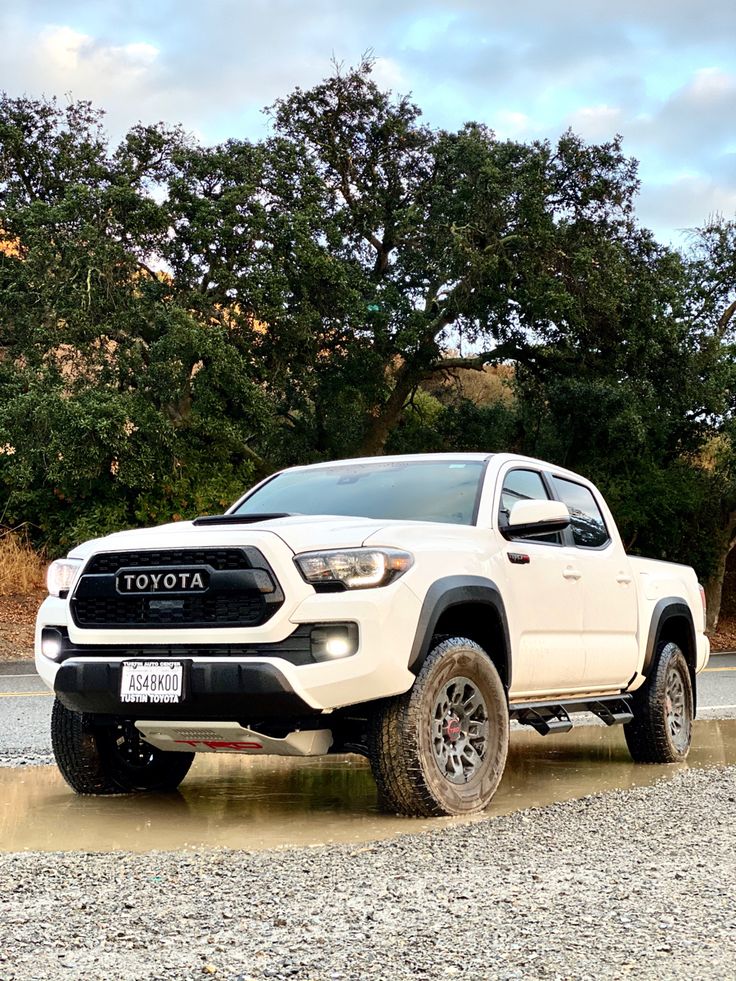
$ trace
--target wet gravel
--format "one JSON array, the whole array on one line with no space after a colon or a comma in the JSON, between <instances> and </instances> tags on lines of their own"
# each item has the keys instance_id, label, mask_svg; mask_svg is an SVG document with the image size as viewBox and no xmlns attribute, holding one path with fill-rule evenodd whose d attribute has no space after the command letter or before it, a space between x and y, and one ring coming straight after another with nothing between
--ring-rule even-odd
<instances>
[{"instance_id":1,"label":"wet gravel","mask_svg":"<svg viewBox=\"0 0 736 981\"><path fill-rule=\"evenodd\" d=\"M0 754L0 767L11 767L34 766L49 765L54 763L54 758L52 753L47 753L39 752L34 749L21 749L19 750L8 750Z\"/></svg>"},{"instance_id":2,"label":"wet gravel","mask_svg":"<svg viewBox=\"0 0 736 981\"><path fill-rule=\"evenodd\" d=\"M110 979L144 981L217 977L233 981L294 979L298 981L369 981L373 979L563 979L635 978L678 979L732 977L736 945L736 767L689 771L650 787L606 794L459 827L360 846L335 846L254 853L231 851L133 854L0 854L0 979Z\"/></svg>"}]
</instances>

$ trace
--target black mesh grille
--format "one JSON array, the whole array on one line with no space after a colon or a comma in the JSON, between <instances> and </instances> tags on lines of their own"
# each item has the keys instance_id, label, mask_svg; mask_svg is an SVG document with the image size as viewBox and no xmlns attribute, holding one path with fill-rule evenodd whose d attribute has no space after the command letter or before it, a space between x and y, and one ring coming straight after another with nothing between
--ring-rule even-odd
<instances>
[{"instance_id":1,"label":"black mesh grille","mask_svg":"<svg viewBox=\"0 0 736 981\"><path fill-rule=\"evenodd\" d=\"M235 570L252 568L245 550L232 548L169 549L103 553L93 556L85 570L85 574L95 574L114 573L122 568L208 565L217 570Z\"/></svg>"},{"instance_id":2,"label":"black mesh grille","mask_svg":"<svg viewBox=\"0 0 736 981\"><path fill-rule=\"evenodd\" d=\"M226 596L208 597L196 596L178 597L174 600L164 600L139 597L100 597L79 599L75 601L76 620L80 626L113 626L199 624L232 625L254 625L263 621L264 603L261 593L250 593L243 596Z\"/></svg>"},{"instance_id":3,"label":"black mesh grille","mask_svg":"<svg viewBox=\"0 0 736 981\"><path fill-rule=\"evenodd\" d=\"M101 553L93 556L85 568L71 600L73 620L81 627L135 628L256 626L266 622L282 604L284 598L273 572L262 554L253 547L238 548L207 548L161 549ZM158 593L153 595L121 594L117 588L116 575L121 569L164 568L188 568L209 567L209 587L205 593L175 594ZM249 570L266 570L268 591L262 592L257 578Z\"/></svg>"}]
</instances>

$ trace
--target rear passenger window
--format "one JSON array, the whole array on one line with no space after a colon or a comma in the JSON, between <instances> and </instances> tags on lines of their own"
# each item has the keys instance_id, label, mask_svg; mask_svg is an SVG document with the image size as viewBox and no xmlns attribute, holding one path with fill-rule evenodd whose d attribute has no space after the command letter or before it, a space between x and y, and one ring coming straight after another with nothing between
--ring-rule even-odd
<instances>
[{"instance_id":1,"label":"rear passenger window","mask_svg":"<svg viewBox=\"0 0 736 981\"><path fill-rule=\"evenodd\" d=\"M610 539L603 517L591 492L586 487L565 479L553 476L553 484L558 495L568 508L571 519L571 527L575 545L581 547L599 547L607 544Z\"/></svg>"},{"instance_id":2,"label":"rear passenger window","mask_svg":"<svg viewBox=\"0 0 736 981\"><path fill-rule=\"evenodd\" d=\"M541 476L537 471L517 469L507 473L502 487L499 520L499 526L504 527L508 525L509 515L515 503L524 500L548 500L549 496ZM536 537L532 541L550 544L561 544L561 537L559 532L547 535Z\"/></svg>"}]
</instances>

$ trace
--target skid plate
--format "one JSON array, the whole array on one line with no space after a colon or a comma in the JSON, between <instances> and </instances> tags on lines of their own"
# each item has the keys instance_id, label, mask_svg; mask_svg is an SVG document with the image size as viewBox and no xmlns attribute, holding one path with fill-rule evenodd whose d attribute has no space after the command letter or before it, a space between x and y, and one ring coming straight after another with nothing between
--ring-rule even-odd
<instances>
[{"instance_id":1,"label":"skid plate","mask_svg":"<svg viewBox=\"0 0 736 981\"><path fill-rule=\"evenodd\" d=\"M289 756L312 756L326 754L333 742L331 730L325 729L290 732L284 739L267 736L233 722L209 722L205 723L172 721L139 721L134 724L146 742L159 749L166 751L217 753L234 753Z\"/></svg>"}]
</instances>

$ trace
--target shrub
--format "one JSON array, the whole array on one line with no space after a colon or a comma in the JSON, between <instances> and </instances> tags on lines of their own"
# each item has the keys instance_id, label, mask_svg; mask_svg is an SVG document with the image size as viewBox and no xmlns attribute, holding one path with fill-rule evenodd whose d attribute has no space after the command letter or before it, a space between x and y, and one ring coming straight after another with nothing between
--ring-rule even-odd
<instances>
[{"instance_id":1,"label":"shrub","mask_svg":"<svg viewBox=\"0 0 736 981\"><path fill-rule=\"evenodd\" d=\"M0 530L0 595L9 595L17 593L27 593L43 586L46 564L43 554L36 551L24 535L10 529Z\"/></svg>"}]
</instances>

